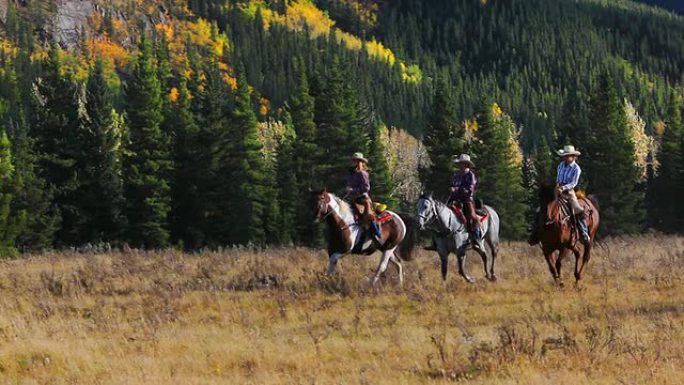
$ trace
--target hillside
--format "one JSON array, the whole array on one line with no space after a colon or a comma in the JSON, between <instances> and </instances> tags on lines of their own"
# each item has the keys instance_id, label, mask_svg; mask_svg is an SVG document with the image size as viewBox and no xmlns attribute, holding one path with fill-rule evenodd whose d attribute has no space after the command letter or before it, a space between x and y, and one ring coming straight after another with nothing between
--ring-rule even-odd
<instances>
[{"instance_id":1,"label":"hillside","mask_svg":"<svg viewBox=\"0 0 684 385\"><path fill-rule=\"evenodd\" d=\"M0 121L7 134L0 147L6 161L0 173L4 181L6 242L10 255L17 248L24 250L106 243L162 248L171 243L190 249L235 244L317 244L322 231L310 223L307 192L324 187L341 192L350 154L361 151L371 158L374 198L411 213L421 188L444 192L454 153L469 152L477 159L481 198L501 208L504 237L521 238L535 203L535 188L553 176L551 149L571 141L585 152L586 166L582 186L610 205L604 231L613 234L637 232L649 227L677 231L684 229L670 205L681 206L671 185L680 181L681 82L684 69L684 17L631 1L501 0L364 1L348 0L202 0L80 1L72 0L25 2L0 0L2 51L0 55ZM620 170L605 178L605 168Z\"/></svg>"}]
</instances>

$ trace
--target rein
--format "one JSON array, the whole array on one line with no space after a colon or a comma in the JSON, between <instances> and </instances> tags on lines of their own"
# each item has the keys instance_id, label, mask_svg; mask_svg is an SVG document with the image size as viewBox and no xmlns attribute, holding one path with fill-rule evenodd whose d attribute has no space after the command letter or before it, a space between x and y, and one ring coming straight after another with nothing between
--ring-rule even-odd
<instances>
[{"instance_id":1,"label":"rein","mask_svg":"<svg viewBox=\"0 0 684 385\"><path fill-rule=\"evenodd\" d=\"M449 225L443 222L443 221L437 210L437 207L440 202L433 199L428 200L432 203L431 212L432 215L430 219L424 226L428 227L437 220L438 222L444 230L440 231L436 229L432 229L437 235L442 237L450 235L455 233L458 231L451 230ZM425 220L426 215L418 215Z\"/></svg>"}]
</instances>

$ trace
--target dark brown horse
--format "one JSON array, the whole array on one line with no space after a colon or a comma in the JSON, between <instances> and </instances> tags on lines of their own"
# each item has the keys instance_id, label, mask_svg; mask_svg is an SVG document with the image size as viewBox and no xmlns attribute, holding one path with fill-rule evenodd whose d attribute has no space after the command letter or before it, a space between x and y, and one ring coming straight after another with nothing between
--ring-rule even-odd
<instances>
[{"instance_id":1,"label":"dark brown horse","mask_svg":"<svg viewBox=\"0 0 684 385\"><path fill-rule=\"evenodd\" d=\"M597 232L600 220L598 203L594 197L590 196L578 198L580 204L585 210L590 241L585 246L582 254L579 247L581 237L579 233L579 227L569 209L556 198L554 185L540 188L539 195L541 203L541 212L537 214L543 216L538 222L537 230L543 253L547 261L550 272L557 283L561 285L561 262L570 250L574 253L576 260L574 276L578 284L584 268L589 261L593 242Z\"/></svg>"},{"instance_id":2,"label":"dark brown horse","mask_svg":"<svg viewBox=\"0 0 684 385\"><path fill-rule=\"evenodd\" d=\"M401 216L390 211L386 211L378 216L381 232L381 242L379 243L365 236L362 227L357 223L353 209L347 202L324 189L312 193L312 203L315 221L326 221L328 230L328 274L334 274L339 259L348 254L355 254L370 255L377 251L383 252L372 284L376 284L380 277L385 271L390 261L397 266L400 281L403 285L403 268L400 260L410 260L416 240L415 224L411 218Z\"/></svg>"}]
</instances>

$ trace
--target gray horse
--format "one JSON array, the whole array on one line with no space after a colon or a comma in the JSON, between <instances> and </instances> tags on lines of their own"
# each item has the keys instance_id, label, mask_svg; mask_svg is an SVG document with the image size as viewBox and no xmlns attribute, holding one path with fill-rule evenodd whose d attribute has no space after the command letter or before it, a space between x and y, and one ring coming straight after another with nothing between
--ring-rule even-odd
<instances>
[{"instance_id":1,"label":"gray horse","mask_svg":"<svg viewBox=\"0 0 684 385\"><path fill-rule=\"evenodd\" d=\"M418 215L418 223L421 230L429 227L433 232L433 237L441 262L441 270L443 281L447 278L448 259L449 253L455 253L458 259L459 274L467 281L471 283L475 281L465 272L465 257L466 251L470 245L468 232L465 225L452 210L443 203L434 199L429 195L421 194L417 207ZM488 213L482 224L483 239L479 239L474 243L473 248L482 258L486 278L492 281L496 281L495 263L498 252L500 219L497 213L492 207L484 206ZM491 254L491 264L488 260L488 254L484 245L485 241L489 247Z\"/></svg>"}]
</instances>

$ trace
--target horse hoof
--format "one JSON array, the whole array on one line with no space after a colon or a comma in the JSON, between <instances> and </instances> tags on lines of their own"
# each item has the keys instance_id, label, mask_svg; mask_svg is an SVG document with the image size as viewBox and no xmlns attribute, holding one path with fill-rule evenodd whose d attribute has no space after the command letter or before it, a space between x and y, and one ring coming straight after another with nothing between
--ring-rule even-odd
<instances>
[{"instance_id":1,"label":"horse hoof","mask_svg":"<svg viewBox=\"0 0 684 385\"><path fill-rule=\"evenodd\" d=\"M497 280L497 279L496 275L493 274L489 276L488 279L492 282L496 282Z\"/></svg>"}]
</instances>

